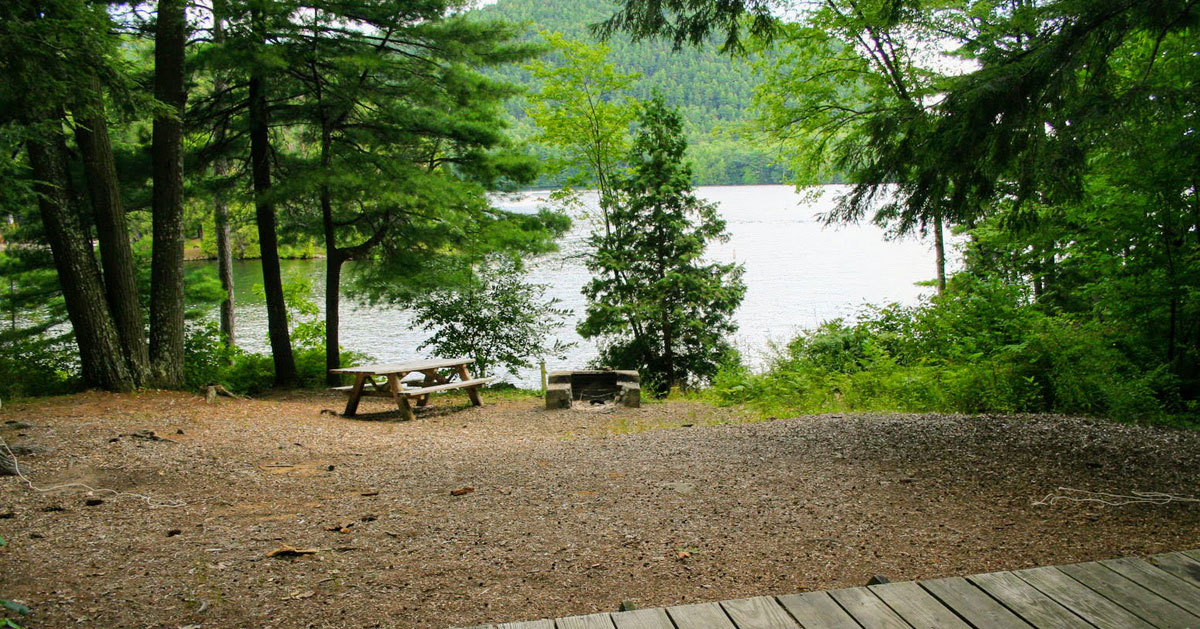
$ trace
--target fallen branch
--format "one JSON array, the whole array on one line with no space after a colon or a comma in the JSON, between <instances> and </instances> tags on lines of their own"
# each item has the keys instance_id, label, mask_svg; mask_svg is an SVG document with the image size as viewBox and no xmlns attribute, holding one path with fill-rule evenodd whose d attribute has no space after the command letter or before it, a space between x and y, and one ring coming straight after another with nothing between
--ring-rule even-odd
<instances>
[{"instance_id":1,"label":"fallen branch","mask_svg":"<svg viewBox=\"0 0 1200 629\"><path fill-rule=\"evenodd\" d=\"M1088 502L1100 503L1110 506L1121 506L1129 504L1142 503L1161 505L1173 502L1188 503L1200 503L1200 498L1178 496L1159 492L1133 491L1130 496L1103 492L1096 492L1065 487L1058 487L1058 494L1050 494L1039 500L1031 503L1035 506L1052 505L1061 500L1079 503Z\"/></svg>"}]
</instances>

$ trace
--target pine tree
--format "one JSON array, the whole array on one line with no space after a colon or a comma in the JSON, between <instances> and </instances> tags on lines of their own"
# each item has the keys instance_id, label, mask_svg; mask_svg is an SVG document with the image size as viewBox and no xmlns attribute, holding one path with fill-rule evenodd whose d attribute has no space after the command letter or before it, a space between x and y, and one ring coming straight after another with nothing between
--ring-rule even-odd
<instances>
[{"instance_id":1,"label":"pine tree","mask_svg":"<svg viewBox=\"0 0 1200 629\"><path fill-rule=\"evenodd\" d=\"M584 338L599 338L602 343L602 361L614 367L639 369L650 386L662 394L673 387L688 386L713 375L730 349L727 337L737 329L732 317L745 294L741 265L704 261L706 244L727 239L724 221L718 217L716 205L700 201L692 188L692 169L685 161L686 144L680 114L656 97L643 105L639 118L640 127L628 156L630 174L621 177L616 188L617 201L611 211L612 233L597 233L590 238L595 251L587 263L596 276L584 289L589 303L579 331Z\"/></svg>"}]
</instances>

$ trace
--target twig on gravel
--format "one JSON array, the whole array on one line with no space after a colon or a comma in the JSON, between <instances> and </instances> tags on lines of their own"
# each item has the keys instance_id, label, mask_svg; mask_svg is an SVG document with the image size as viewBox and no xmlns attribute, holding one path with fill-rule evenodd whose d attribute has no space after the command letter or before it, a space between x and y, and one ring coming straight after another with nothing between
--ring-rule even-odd
<instances>
[{"instance_id":1,"label":"twig on gravel","mask_svg":"<svg viewBox=\"0 0 1200 629\"><path fill-rule=\"evenodd\" d=\"M1120 506L1137 503L1147 503L1159 505L1175 502L1190 503L1200 503L1200 498L1177 496L1160 492L1133 491L1130 495L1124 495L1076 489L1068 487L1060 487L1056 490L1061 493L1048 495L1042 499L1031 503L1035 506L1052 505L1061 500L1065 500L1078 503L1085 502L1093 502L1113 506Z\"/></svg>"}]
</instances>

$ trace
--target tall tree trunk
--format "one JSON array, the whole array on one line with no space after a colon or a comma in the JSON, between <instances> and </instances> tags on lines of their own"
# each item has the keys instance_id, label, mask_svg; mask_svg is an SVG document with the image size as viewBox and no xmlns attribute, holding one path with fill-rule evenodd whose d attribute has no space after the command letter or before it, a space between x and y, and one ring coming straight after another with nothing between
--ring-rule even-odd
<instances>
[{"instance_id":1,"label":"tall tree trunk","mask_svg":"<svg viewBox=\"0 0 1200 629\"><path fill-rule=\"evenodd\" d=\"M219 182L214 198L214 218L218 268L218 274L224 298L220 305L220 329L223 340L228 347L236 346L235 320L235 288L232 267L231 229L227 203L224 190ZM213 21L213 40L219 45L225 41L223 18L214 8ZM228 165L223 157L218 157L212 165L215 178L222 179L228 175ZM224 78L219 76L214 81L214 91L221 92L227 87ZM220 143L224 138L224 126L218 129L216 140Z\"/></svg>"},{"instance_id":2,"label":"tall tree trunk","mask_svg":"<svg viewBox=\"0 0 1200 629\"><path fill-rule=\"evenodd\" d=\"M84 233L74 209L74 194L69 180L67 150L64 138L56 132L46 139L29 140L26 146L38 196L39 209L62 289L68 316L71 322L80 354L82 375L86 385L116 391L128 391L135 388L135 382L126 365L115 325L105 298L103 283L89 241Z\"/></svg>"},{"instance_id":3,"label":"tall tree trunk","mask_svg":"<svg viewBox=\"0 0 1200 629\"><path fill-rule=\"evenodd\" d=\"M327 249L326 264L326 293L325 297L326 317L325 353L326 357L326 381L331 387L340 384L340 376L333 374L329 370L340 368L339 334L340 330L340 278L344 257L334 249Z\"/></svg>"},{"instance_id":4,"label":"tall tree trunk","mask_svg":"<svg viewBox=\"0 0 1200 629\"><path fill-rule=\"evenodd\" d=\"M271 183L268 115L264 81L260 69L256 68L252 73L249 83L249 105L252 175L255 198L257 228L260 242L261 260L268 318L268 330L275 372L275 386L280 387L294 387L300 383L292 352L279 263L274 204L268 195Z\"/></svg>"},{"instance_id":5,"label":"tall tree trunk","mask_svg":"<svg viewBox=\"0 0 1200 629\"><path fill-rule=\"evenodd\" d=\"M945 262L945 250L943 222L941 215L937 214L934 219L935 250L937 278L937 294L940 295L944 294L946 287Z\"/></svg>"},{"instance_id":6,"label":"tall tree trunk","mask_svg":"<svg viewBox=\"0 0 1200 629\"><path fill-rule=\"evenodd\" d=\"M218 273L221 286L224 297L219 307L220 331L223 341L228 347L236 346L235 319L235 287L233 275L233 264L231 244L231 229L227 202L224 195L224 191L218 190L214 197L214 216ZM213 165L214 176L221 178L227 175L227 165L224 160L219 158Z\"/></svg>"},{"instance_id":7,"label":"tall tree trunk","mask_svg":"<svg viewBox=\"0 0 1200 629\"><path fill-rule=\"evenodd\" d=\"M159 0L155 41L155 98L170 107L170 111L158 114L154 119L152 144L153 172L152 214L153 220L153 251L151 272L150 337L150 354L156 385L171 388L182 387L184 383L183 362L184 344L183 221L182 118L186 95L184 84L184 57L186 37L185 1L181 0Z\"/></svg>"},{"instance_id":8,"label":"tall tree trunk","mask_svg":"<svg viewBox=\"0 0 1200 629\"><path fill-rule=\"evenodd\" d=\"M110 138L104 114L99 79L92 77L93 92L87 96L76 116L75 135L80 151L89 195L97 229L106 298L114 320L124 358L135 385L139 386L146 383L149 371L149 356L133 258Z\"/></svg>"},{"instance_id":9,"label":"tall tree trunk","mask_svg":"<svg viewBox=\"0 0 1200 629\"><path fill-rule=\"evenodd\" d=\"M332 197L328 184L321 184L320 201L326 250L325 337L326 383L332 386L340 384L340 377L329 371L340 367L339 337L340 333L340 279L342 266L345 260L343 251L337 247L336 228L333 218ZM332 164L332 131L328 122L324 122L322 132L321 165L327 177Z\"/></svg>"}]
</instances>

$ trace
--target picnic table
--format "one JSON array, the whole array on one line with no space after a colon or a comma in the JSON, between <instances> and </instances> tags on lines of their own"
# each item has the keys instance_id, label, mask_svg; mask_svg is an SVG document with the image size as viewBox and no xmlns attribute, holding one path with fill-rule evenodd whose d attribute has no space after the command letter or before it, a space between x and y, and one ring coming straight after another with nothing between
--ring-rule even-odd
<instances>
[{"instance_id":1,"label":"picnic table","mask_svg":"<svg viewBox=\"0 0 1200 629\"><path fill-rule=\"evenodd\" d=\"M465 388L472 405L478 406L482 404L478 389L493 378L472 378L467 367L472 361L467 358L431 359L357 366L330 370L331 373L353 375L355 379L354 384L333 389L348 394L344 416L355 416L361 396L389 397L394 400L405 419L411 420L415 417L408 399L416 398L418 407L427 406L430 393L461 388ZM415 374L422 374L421 379L405 378Z\"/></svg>"}]
</instances>

